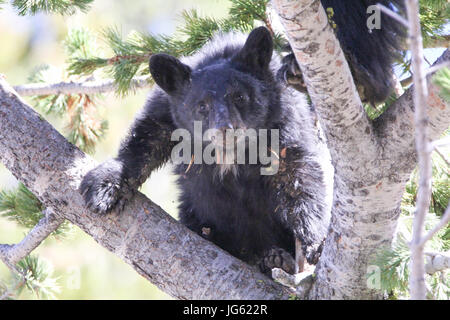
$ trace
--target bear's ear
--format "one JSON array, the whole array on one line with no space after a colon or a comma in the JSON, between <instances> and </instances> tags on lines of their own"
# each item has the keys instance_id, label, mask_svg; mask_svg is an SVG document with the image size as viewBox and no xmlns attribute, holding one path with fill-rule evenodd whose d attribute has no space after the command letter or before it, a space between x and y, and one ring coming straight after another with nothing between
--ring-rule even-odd
<instances>
[{"instance_id":1,"label":"bear's ear","mask_svg":"<svg viewBox=\"0 0 450 320\"><path fill-rule=\"evenodd\" d=\"M234 62L238 62L252 70L258 71L267 69L271 60L273 52L273 40L271 35L267 28L263 27L258 27L251 32L248 37L243 47L237 55L233 59Z\"/></svg>"},{"instance_id":2,"label":"bear's ear","mask_svg":"<svg viewBox=\"0 0 450 320\"><path fill-rule=\"evenodd\" d=\"M157 85L161 87L166 93L171 94L175 94L179 90L190 82L191 72L191 68L183 63L179 60L169 55L165 54L156 54L152 55L149 62L150 72L153 78Z\"/></svg>"}]
</instances>

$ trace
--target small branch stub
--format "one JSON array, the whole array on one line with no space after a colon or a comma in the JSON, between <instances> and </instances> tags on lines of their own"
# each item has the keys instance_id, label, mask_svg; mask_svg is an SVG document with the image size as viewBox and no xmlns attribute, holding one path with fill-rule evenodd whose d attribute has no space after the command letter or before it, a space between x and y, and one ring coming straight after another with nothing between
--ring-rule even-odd
<instances>
[{"instance_id":1,"label":"small branch stub","mask_svg":"<svg viewBox=\"0 0 450 320\"><path fill-rule=\"evenodd\" d=\"M61 225L64 219L54 214L51 209L47 208L44 212L44 216L32 230L27 235L20 243L13 245L0 245L0 259L10 268L15 272L15 265L21 260L27 256L36 248L53 232Z\"/></svg>"}]
</instances>

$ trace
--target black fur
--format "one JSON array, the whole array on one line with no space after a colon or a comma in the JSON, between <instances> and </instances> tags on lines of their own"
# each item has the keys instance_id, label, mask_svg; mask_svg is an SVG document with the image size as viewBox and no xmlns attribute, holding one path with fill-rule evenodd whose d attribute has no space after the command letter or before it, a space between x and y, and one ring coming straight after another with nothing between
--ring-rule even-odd
<instances>
[{"instance_id":1,"label":"black fur","mask_svg":"<svg viewBox=\"0 0 450 320\"><path fill-rule=\"evenodd\" d=\"M193 120L201 121L204 129L213 128L223 130L230 128L280 129L279 172L274 175L260 175L261 164L230 165L182 164L175 168L181 192L180 219L183 224L234 255L252 264L259 264L263 272L277 266L293 273L294 238L300 239L309 262L316 263L330 218L323 178L318 132L315 123L315 115L306 102L303 94L286 86L277 76L284 70L278 56L274 54L272 38L267 30L263 27L253 30L249 36L235 33L220 34L196 54L179 60L164 54L153 55L150 61L150 71L157 85L121 145L118 156L89 171L79 187L89 208L100 213L120 211L153 170L167 162L175 143L170 141L171 133L179 127L193 132ZM368 49L367 40L353 39L352 32L361 35L362 31L345 31L361 26L360 15L352 19L346 16L348 27L338 19L338 35L346 51L359 63L358 67L368 72L376 72L366 89L375 88L370 96L378 98L386 93L383 87L389 81L378 72L387 71L395 46L389 42L394 38L385 34L380 38L373 38L377 50ZM357 15L345 1L324 1L325 6L335 5L335 19L343 12L347 15ZM351 1L358 11L370 1ZM386 52L378 56L382 44L386 44ZM353 68L356 76L360 73Z\"/></svg>"},{"instance_id":2,"label":"black fur","mask_svg":"<svg viewBox=\"0 0 450 320\"><path fill-rule=\"evenodd\" d=\"M394 86L392 65L399 56L404 47L406 32L405 28L395 20L381 13L381 29L374 29L370 31L367 26L367 21L369 14L365 12L369 6L379 3L387 7L394 8L402 15L404 14L404 0L354 0L350 1L336 0L320 0L325 9L332 8L334 13L331 19L335 25L336 34L349 63L354 79L362 100L374 104L382 102L390 95ZM285 65L283 71L285 79L299 90L306 92L306 88L294 56L291 54L285 57Z\"/></svg>"},{"instance_id":3,"label":"black fur","mask_svg":"<svg viewBox=\"0 0 450 320\"><path fill-rule=\"evenodd\" d=\"M257 28L246 38L240 34L220 35L198 53L181 61L163 54L153 56L150 61L150 69L159 88L155 88L141 114L135 121L128 136L121 145L118 157L108 161L88 173L83 180L80 189L89 207L99 213L107 213L114 209L121 210L126 202L154 169L167 161L174 143L170 142L170 133L177 128L183 128L193 131L193 120L202 121L204 130L211 128L230 128L279 129L281 137L280 147L282 154L279 174L272 176L262 176L260 172L261 164L236 165L232 170L225 170L221 165L185 164L177 166L176 172L180 177L178 181L181 189L180 219L182 223L236 256L250 263L259 263L264 271L278 264L289 271L294 270L293 259L287 259L287 254L294 255L294 236L301 237L305 251L315 252L325 235L328 219L324 203L324 189L321 170L313 147L316 137L311 111L303 96L292 89L282 86L275 76L281 65L276 55L272 56L272 39L266 28ZM314 262L314 254L309 254L310 262Z\"/></svg>"}]
</instances>

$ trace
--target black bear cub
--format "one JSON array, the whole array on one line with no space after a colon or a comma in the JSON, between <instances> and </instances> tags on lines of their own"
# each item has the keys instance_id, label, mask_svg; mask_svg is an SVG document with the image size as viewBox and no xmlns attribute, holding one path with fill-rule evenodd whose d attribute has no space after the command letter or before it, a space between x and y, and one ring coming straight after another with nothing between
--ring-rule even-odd
<instances>
[{"instance_id":1,"label":"black bear cub","mask_svg":"<svg viewBox=\"0 0 450 320\"><path fill-rule=\"evenodd\" d=\"M180 219L187 227L243 260L260 266L263 272L269 272L272 267L279 267L290 273L302 269L299 265L304 257L311 263L316 263L330 218L330 186L332 179L324 179L327 152L315 123L315 114L305 101L305 95L287 85L294 78L302 79L291 54L281 65L279 56L273 53L273 40L268 30L261 26L247 36L237 33L219 34L196 54L180 60L165 54L154 54L150 60L150 72L157 85L151 93L142 111L135 120L127 137L123 140L117 157L105 162L89 172L83 179L80 189L89 208L99 213L107 213L113 210L121 211L150 173L173 158L172 153L177 144L171 137L175 130L182 129L194 138L188 143L194 147L182 150L189 160L175 166L181 192ZM362 99L374 103L384 100L392 90L392 62L399 53L404 32L397 23L383 16L380 30L367 30L367 6L380 2L385 5L394 5L400 13L403 9L402 0L361 0L355 1L321 0L325 8L333 8L337 36L345 53ZM263 143L262 136L257 136L256 143L263 155L271 155L276 168L274 174L262 174L267 166L261 159L250 163L251 143L245 138L244 153L247 162L224 161L237 150L229 139L217 139L230 130L266 131L268 140ZM221 153L215 149L210 154L218 160L212 163L199 161L197 152L200 142L200 151L208 149L211 143L226 149ZM197 125L208 139L194 139ZM206 135L207 129L216 129L215 134ZM238 135L232 141L240 140Z\"/></svg>"},{"instance_id":2,"label":"black bear cub","mask_svg":"<svg viewBox=\"0 0 450 320\"><path fill-rule=\"evenodd\" d=\"M183 224L237 257L252 264L258 264L265 273L274 267L280 267L292 274L295 270L295 239L300 240L303 252L310 263L317 261L317 252L327 229L329 218L322 172L317 152L318 136L312 111L305 101L304 95L286 86L275 76L281 67L278 56L273 53L273 41L268 29L261 27L252 31L246 40L244 34L232 33L219 35L195 55L180 60L165 54L153 55L150 60L150 71L158 87L153 90L142 112L135 121L128 136L122 143L117 157L100 165L85 176L80 187L89 208L100 213L106 213L115 209L119 212L154 169L166 163L176 142L171 141L171 133L177 129L185 129L194 136L194 121L202 125L202 133L212 128L224 133L229 129L267 129L278 134L277 149L271 144L272 136L265 151L266 155L275 154L276 174L262 174L263 164L258 160L254 163L218 162L209 164L192 161L177 165L175 170L179 177L178 181L181 191L180 219ZM249 155L249 144L247 140L245 154ZM207 142L203 140L202 149Z\"/></svg>"}]
</instances>

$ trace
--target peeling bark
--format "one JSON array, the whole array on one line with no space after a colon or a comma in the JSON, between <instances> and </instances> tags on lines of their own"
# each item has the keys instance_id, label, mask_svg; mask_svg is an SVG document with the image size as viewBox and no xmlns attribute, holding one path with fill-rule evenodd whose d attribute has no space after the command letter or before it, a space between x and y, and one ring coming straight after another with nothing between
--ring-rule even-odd
<instances>
[{"instance_id":1,"label":"peeling bark","mask_svg":"<svg viewBox=\"0 0 450 320\"><path fill-rule=\"evenodd\" d=\"M61 218L67 219L91 236L101 245L114 253L130 265L141 275L172 296L181 299L287 299L290 293L287 289L271 280L252 267L228 254L210 242L203 239L176 221L142 194L138 194L121 215L114 214L99 216L86 209L82 198L77 189L84 174L95 166L95 162L70 143L47 122L15 94L13 89L0 77L0 159L6 167L34 193L46 207L50 208Z\"/></svg>"}]
</instances>

